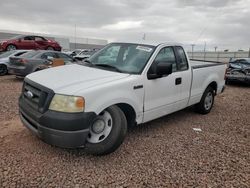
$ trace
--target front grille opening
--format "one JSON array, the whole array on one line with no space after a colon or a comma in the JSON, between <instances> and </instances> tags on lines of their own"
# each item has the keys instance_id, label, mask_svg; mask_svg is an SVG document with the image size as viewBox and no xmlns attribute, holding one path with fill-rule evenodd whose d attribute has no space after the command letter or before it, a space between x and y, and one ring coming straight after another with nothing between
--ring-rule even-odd
<instances>
[{"instance_id":1,"label":"front grille opening","mask_svg":"<svg viewBox=\"0 0 250 188\"><path fill-rule=\"evenodd\" d=\"M38 88L26 82L24 83L23 92L23 98L24 98L26 103L30 106L37 111L42 111L44 108L46 100L48 96L48 93L47 93L41 89Z\"/></svg>"}]
</instances>

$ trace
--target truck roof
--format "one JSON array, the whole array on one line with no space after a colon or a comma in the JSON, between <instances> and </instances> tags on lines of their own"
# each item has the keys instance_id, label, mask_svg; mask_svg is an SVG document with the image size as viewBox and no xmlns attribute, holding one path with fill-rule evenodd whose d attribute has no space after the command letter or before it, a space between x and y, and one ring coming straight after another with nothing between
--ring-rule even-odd
<instances>
[{"instance_id":1,"label":"truck roof","mask_svg":"<svg viewBox=\"0 0 250 188\"><path fill-rule=\"evenodd\" d=\"M172 46L182 46L182 45L181 43L171 42L162 42L146 41L130 41L128 42L119 41L115 42L111 42L114 43L126 43L130 44L128 43L132 44L130 43L135 44L148 45L153 46L157 46L162 44Z\"/></svg>"}]
</instances>

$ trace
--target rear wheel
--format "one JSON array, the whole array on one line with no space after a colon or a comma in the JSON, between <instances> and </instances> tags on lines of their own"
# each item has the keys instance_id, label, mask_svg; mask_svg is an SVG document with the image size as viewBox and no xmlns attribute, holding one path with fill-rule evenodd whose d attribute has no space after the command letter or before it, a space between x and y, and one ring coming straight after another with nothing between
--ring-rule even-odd
<instances>
[{"instance_id":1,"label":"rear wheel","mask_svg":"<svg viewBox=\"0 0 250 188\"><path fill-rule=\"evenodd\" d=\"M54 51L54 48L50 46L46 49L49 50Z\"/></svg>"},{"instance_id":2,"label":"rear wheel","mask_svg":"<svg viewBox=\"0 0 250 188\"><path fill-rule=\"evenodd\" d=\"M207 88L203 94L203 95L200 102L199 103L195 105L195 108L196 112L200 113L201 114L206 114L210 112L213 106L214 102L214 100L215 92L213 88L209 86L208 88L207 86Z\"/></svg>"},{"instance_id":3,"label":"rear wheel","mask_svg":"<svg viewBox=\"0 0 250 188\"><path fill-rule=\"evenodd\" d=\"M7 46L6 50L9 51L16 50L17 49L15 45L10 44L10 45Z\"/></svg>"},{"instance_id":4,"label":"rear wheel","mask_svg":"<svg viewBox=\"0 0 250 188\"><path fill-rule=\"evenodd\" d=\"M6 75L8 72L7 66L2 64L1 66L0 64L0 76Z\"/></svg>"},{"instance_id":5,"label":"rear wheel","mask_svg":"<svg viewBox=\"0 0 250 188\"><path fill-rule=\"evenodd\" d=\"M118 106L114 105L114 106L109 107L102 112L100 113L91 126L86 145L86 152L95 155L103 155L108 154L116 150L122 143L125 137L127 130L127 123L126 118L124 114L120 108Z\"/></svg>"}]
</instances>

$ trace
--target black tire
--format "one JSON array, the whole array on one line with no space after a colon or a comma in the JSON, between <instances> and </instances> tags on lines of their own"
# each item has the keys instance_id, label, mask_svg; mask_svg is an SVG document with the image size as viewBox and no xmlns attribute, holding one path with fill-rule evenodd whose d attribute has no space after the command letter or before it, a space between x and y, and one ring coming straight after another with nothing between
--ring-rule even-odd
<instances>
[{"instance_id":1,"label":"black tire","mask_svg":"<svg viewBox=\"0 0 250 188\"><path fill-rule=\"evenodd\" d=\"M15 45L11 44L10 44L6 47L6 51L10 51L18 49L17 48Z\"/></svg>"},{"instance_id":2,"label":"black tire","mask_svg":"<svg viewBox=\"0 0 250 188\"><path fill-rule=\"evenodd\" d=\"M226 85L230 85L230 81L227 79L226 78L225 83Z\"/></svg>"},{"instance_id":3,"label":"black tire","mask_svg":"<svg viewBox=\"0 0 250 188\"><path fill-rule=\"evenodd\" d=\"M7 66L3 64L0 64L0 76L3 76L7 74L8 72Z\"/></svg>"},{"instance_id":4,"label":"black tire","mask_svg":"<svg viewBox=\"0 0 250 188\"><path fill-rule=\"evenodd\" d=\"M126 135L127 129L127 121L125 116L123 112L118 106L114 105L114 106L109 107L104 111L108 111L112 118L113 124L111 131L107 137L102 141L98 143L90 143L86 141L87 142L85 146L85 151L90 154L95 155L105 155L114 152L122 143Z\"/></svg>"},{"instance_id":5,"label":"black tire","mask_svg":"<svg viewBox=\"0 0 250 188\"><path fill-rule=\"evenodd\" d=\"M195 106L195 111L201 114L208 114L211 110L213 106L214 102L215 91L214 90L212 87L208 86L204 92L202 96L201 101L197 104ZM208 106L206 104L206 98L209 94L210 97L210 94L212 98L211 105L208 109Z\"/></svg>"},{"instance_id":6,"label":"black tire","mask_svg":"<svg viewBox=\"0 0 250 188\"><path fill-rule=\"evenodd\" d=\"M54 48L50 46L46 48L48 49L47 50L55 51L54 50Z\"/></svg>"}]
</instances>

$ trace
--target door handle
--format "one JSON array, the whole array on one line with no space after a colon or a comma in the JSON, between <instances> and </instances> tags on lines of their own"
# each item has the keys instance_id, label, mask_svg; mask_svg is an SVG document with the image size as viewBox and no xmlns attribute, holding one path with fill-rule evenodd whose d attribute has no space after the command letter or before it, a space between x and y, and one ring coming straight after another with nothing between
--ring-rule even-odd
<instances>
[{"instance_id":1,"label":"door handle","mask_svg":"<svg viewBox=\"0 0 250 188\"><path fill-rule=\"evenodd\" d=\"M175 81L175 85L180 85L182 82L182 78L180 77L178 78L176 78Z\"/></svg>"}]
</instances>

